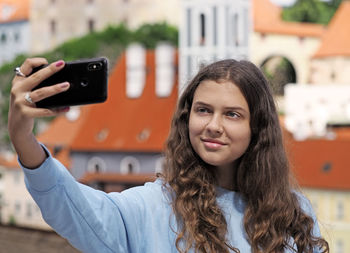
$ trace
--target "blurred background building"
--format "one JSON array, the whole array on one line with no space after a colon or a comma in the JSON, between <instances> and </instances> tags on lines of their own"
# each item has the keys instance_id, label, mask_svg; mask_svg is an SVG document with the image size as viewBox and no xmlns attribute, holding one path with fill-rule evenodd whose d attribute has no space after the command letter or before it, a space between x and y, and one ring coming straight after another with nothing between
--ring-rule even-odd
<instances>
[{"instance_id":1,"label":"blurred background building","mask_svg":"<svg viewBox=\"0 0 350 253\"><path fill-rule=\"evenodd\" d=\"M77 0L73 1L67 0L31 0L30 13L31 35L32 33L31 50L34 53L39 53L53 48L69 39L84 35L91 32L100 31L109 25L113 25L123 22L130 28L135 28L145 23L154 23L162 21L166 21L171 24L178 25L179 19L179 1L173 0L161 1L163 0L127 0Z\"/></svg>"},{"instance_id":2,"label":"blurred background building","mask_svg":"<svg viewBox=\"0 0 350 253\"><path fill-rule=\"evenodd\" d=\"M7 61L11 61L16 55L30 52L30 41L31 37L30 30L30 25L28 12L30 7L28 0L23 1L15 0L9 0L5 1L0 1L0 65Z\"/></svg>"},{"instance_id":3,"label":"blurred background building","mask_svg":"<svg viewBox=\"0 0 350 253\"><path fill-rule=\"evenodd\" d=\"M163 42L153 49L147 51L142 44L131 44L114 60L116 64L111 70L109 80L109 91L110 97L106 103L90 106L75 107L66 115L55 118L38 137L69 170L76 179L84 183L105 191L119 191L154 179L155 173L161 172L163 144L167 136L171 118L180 90L201 65L224 58L248 59L260 66L270 81L278 103L284 133L293 171L305 193L309 198L318 216L322 233L330 243L331 252L350 253L350 163L348 157L350 141L350 34L347 28L350 21L350 1L343 1L329 25L282 21L282 8L266 0L215 1L211 0L156 0L152 1L140 0L79 0L75 1L59 0L34 0L28 1L0 0L0 63L13 59L17 53L37 53L49 50L69 39L102 30L107 26L122 23L133 29L143 24L165 21L179 27L179 49ZM14 223L20 226L48 229L39 216L39 212L24 188L22 174L13 156L5 155L0 161L1 221L5 224ZM17 35L20 46L14 43ZM17 13L25 13L19 19Z\"/></svg>"}]
</instances>

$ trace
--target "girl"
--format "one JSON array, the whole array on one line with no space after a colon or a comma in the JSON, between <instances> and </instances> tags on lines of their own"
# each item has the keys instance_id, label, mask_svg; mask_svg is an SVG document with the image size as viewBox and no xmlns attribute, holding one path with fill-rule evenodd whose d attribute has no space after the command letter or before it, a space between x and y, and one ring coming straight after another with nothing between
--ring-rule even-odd
<instances>
[{"instance_id":1,"label":"girl","mask_svg":"<svg viewBox=\"0 0 350 253\"><path fill-rule=\"evenodd\" d=\"M58 61L28 77L33 68L46 63L43 58L27 59L16 73L12 86L9 116L9 133L24 171L27 188L41 209L44 219L62 236L68 239L72 245L84 252L183 252L241 252L268 253L287 252L329 252L327 241L321 238L316 219L309 203L298 191L290 174L277 113L268 83L257 67L248 61L225 60L214 63L200 70L181 95L173 120L165 151L166 161L163 174L154 182L119 193L107 194L77 183L63 166L49 154L45 147L39 144L32 133L34 117L51 116L67 110L52 110L36 108L34 103L42 99L67 90L70 84L64 83L31 91L40 82L64 67L64 61Z\"/></svg>"}]
</instances>

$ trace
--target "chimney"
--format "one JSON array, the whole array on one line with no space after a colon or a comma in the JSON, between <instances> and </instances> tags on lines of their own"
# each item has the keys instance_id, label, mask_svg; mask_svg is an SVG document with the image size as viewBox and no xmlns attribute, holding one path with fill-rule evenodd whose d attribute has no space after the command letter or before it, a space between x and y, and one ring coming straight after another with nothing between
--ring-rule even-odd
<instances>
[{"instance_id":1,"label":"chimney","mask_svg":"<svg viewBox=\"0 0 350 253\"><path fill-rule=\"evenodd\" d=\"M159 97L166 97L170 96L173 89L175 76L175 50L173 46L169 43L165 42L161 42L156 46L155 53L155 58L156 64L155 62L156 70L156 95Z\"/></svg>"},{"instance_id":2,"label":"chimney","mask_svg":"<svg viewBox=\"0 0 350 253\"><path fill-rule=\"evenodd\" d=\"M141 96L144 89L146 77L146 50L141 44L137 43L132 43L126 50L126 93L127 97L132 98L137 98Z\"/></svg>"}]
</instances>

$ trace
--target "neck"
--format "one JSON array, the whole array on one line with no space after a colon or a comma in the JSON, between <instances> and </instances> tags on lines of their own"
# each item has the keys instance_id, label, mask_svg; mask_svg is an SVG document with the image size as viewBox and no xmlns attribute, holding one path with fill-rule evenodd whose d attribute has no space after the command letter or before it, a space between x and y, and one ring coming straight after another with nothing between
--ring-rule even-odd
<instances>
[{"instance_id":1,"label":"neck","mask_svg":"<svg viewBox=\"0 0 350 253\"><path fill-rule=\"evenodd\" d=\"M231 164L229 165L223 166L219 166L214 168L216 171L218 186L219 186L225 189L233 191L235 189L234 184L234 175L236 167L236 166Z\"/></svg>"}]
</instances>

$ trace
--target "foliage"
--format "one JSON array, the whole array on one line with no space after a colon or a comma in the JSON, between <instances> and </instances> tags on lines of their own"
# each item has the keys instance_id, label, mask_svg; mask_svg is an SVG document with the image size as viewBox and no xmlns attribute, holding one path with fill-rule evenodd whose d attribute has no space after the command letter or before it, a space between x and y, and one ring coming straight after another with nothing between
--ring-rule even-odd
<instances>
[{"instance_id":1,"label":"foliage","mask_svg":"<svg viewBox=\"0 0 350 253\"><path fill-rule=\"evenodd\" d=\"M11 226L15 226L16 224L16 220L14 216L15 215L11 215L9 218L8 224Z\"/></svg>"},{"instance_id":2,"label":"foliage","mask_svg":"<svg viewBox=\"0 0 350 253\"><path fill-rule=\"evenodd\" d=\"M286 21L305 22L312 23L316 23L320 24L327 25L333 16L340 4L342 0L331 0L327 1L315 0L297 0L294 5L283 9L282 18Z\"/></svg>"},{"instance_id":3,"label":"foliage","mask_svg":"<svg viewBox=\"0 0 350 253\"><path fill-rule=\"evenodd\" d=\"M282 57L272 57L262 64L261 68L269 82L271 86L274 95L279 96L283 96L284 94L284 86L289 83L295 83L296 81L296 75L295 70L292 64L286 58Z\"/></svg>"},{"instance_id":4,"label":"foliage","mask_svg":"<svg viewBox=\"0 0 350 253\"><path fill-rule=\"evenodd\" d=\"M163 22L162 23L148 24L143 25L135 30L130 30L122 23L115 26L109 26L101 32L94 32L78 38L75 38L64 43L53 50L36 56L45 58L50 62L62 59L69 61L85 58L91 58L100 56L104 56L109 59L110 67L113 67L118 57L128 44L135 42L140 42L148 49L153 49L159 41L168 41L177 47L178 41L178 32L176 27L171 26ZM13 77L13 70L16 66L20 66L29 55L19 55L11 62L0 66L0 93L2 97L0 101L0 112L1 116L0 121L0 132L4 133L3 129L7 126L7 118L9 103L9 95L11 87L11 81ZM0 145L9 142L7 134L3 134L0 138Z\"/></svg>"},{"instance_id":5,"label":"foliage","mask_svg":"<svg viewBox=\"0 0 350 253\"><path fill-rule=\"evenodd\" d=\"M173 44L177 46L178 41L177 28L170 26L165 23L158 23L156 24L147 24L143 25L135 31L134 36L134 41L137 41L143 44L148 48L155 48L156 44L160 41L169 41Z\"/></svg>"}]
</instances>

